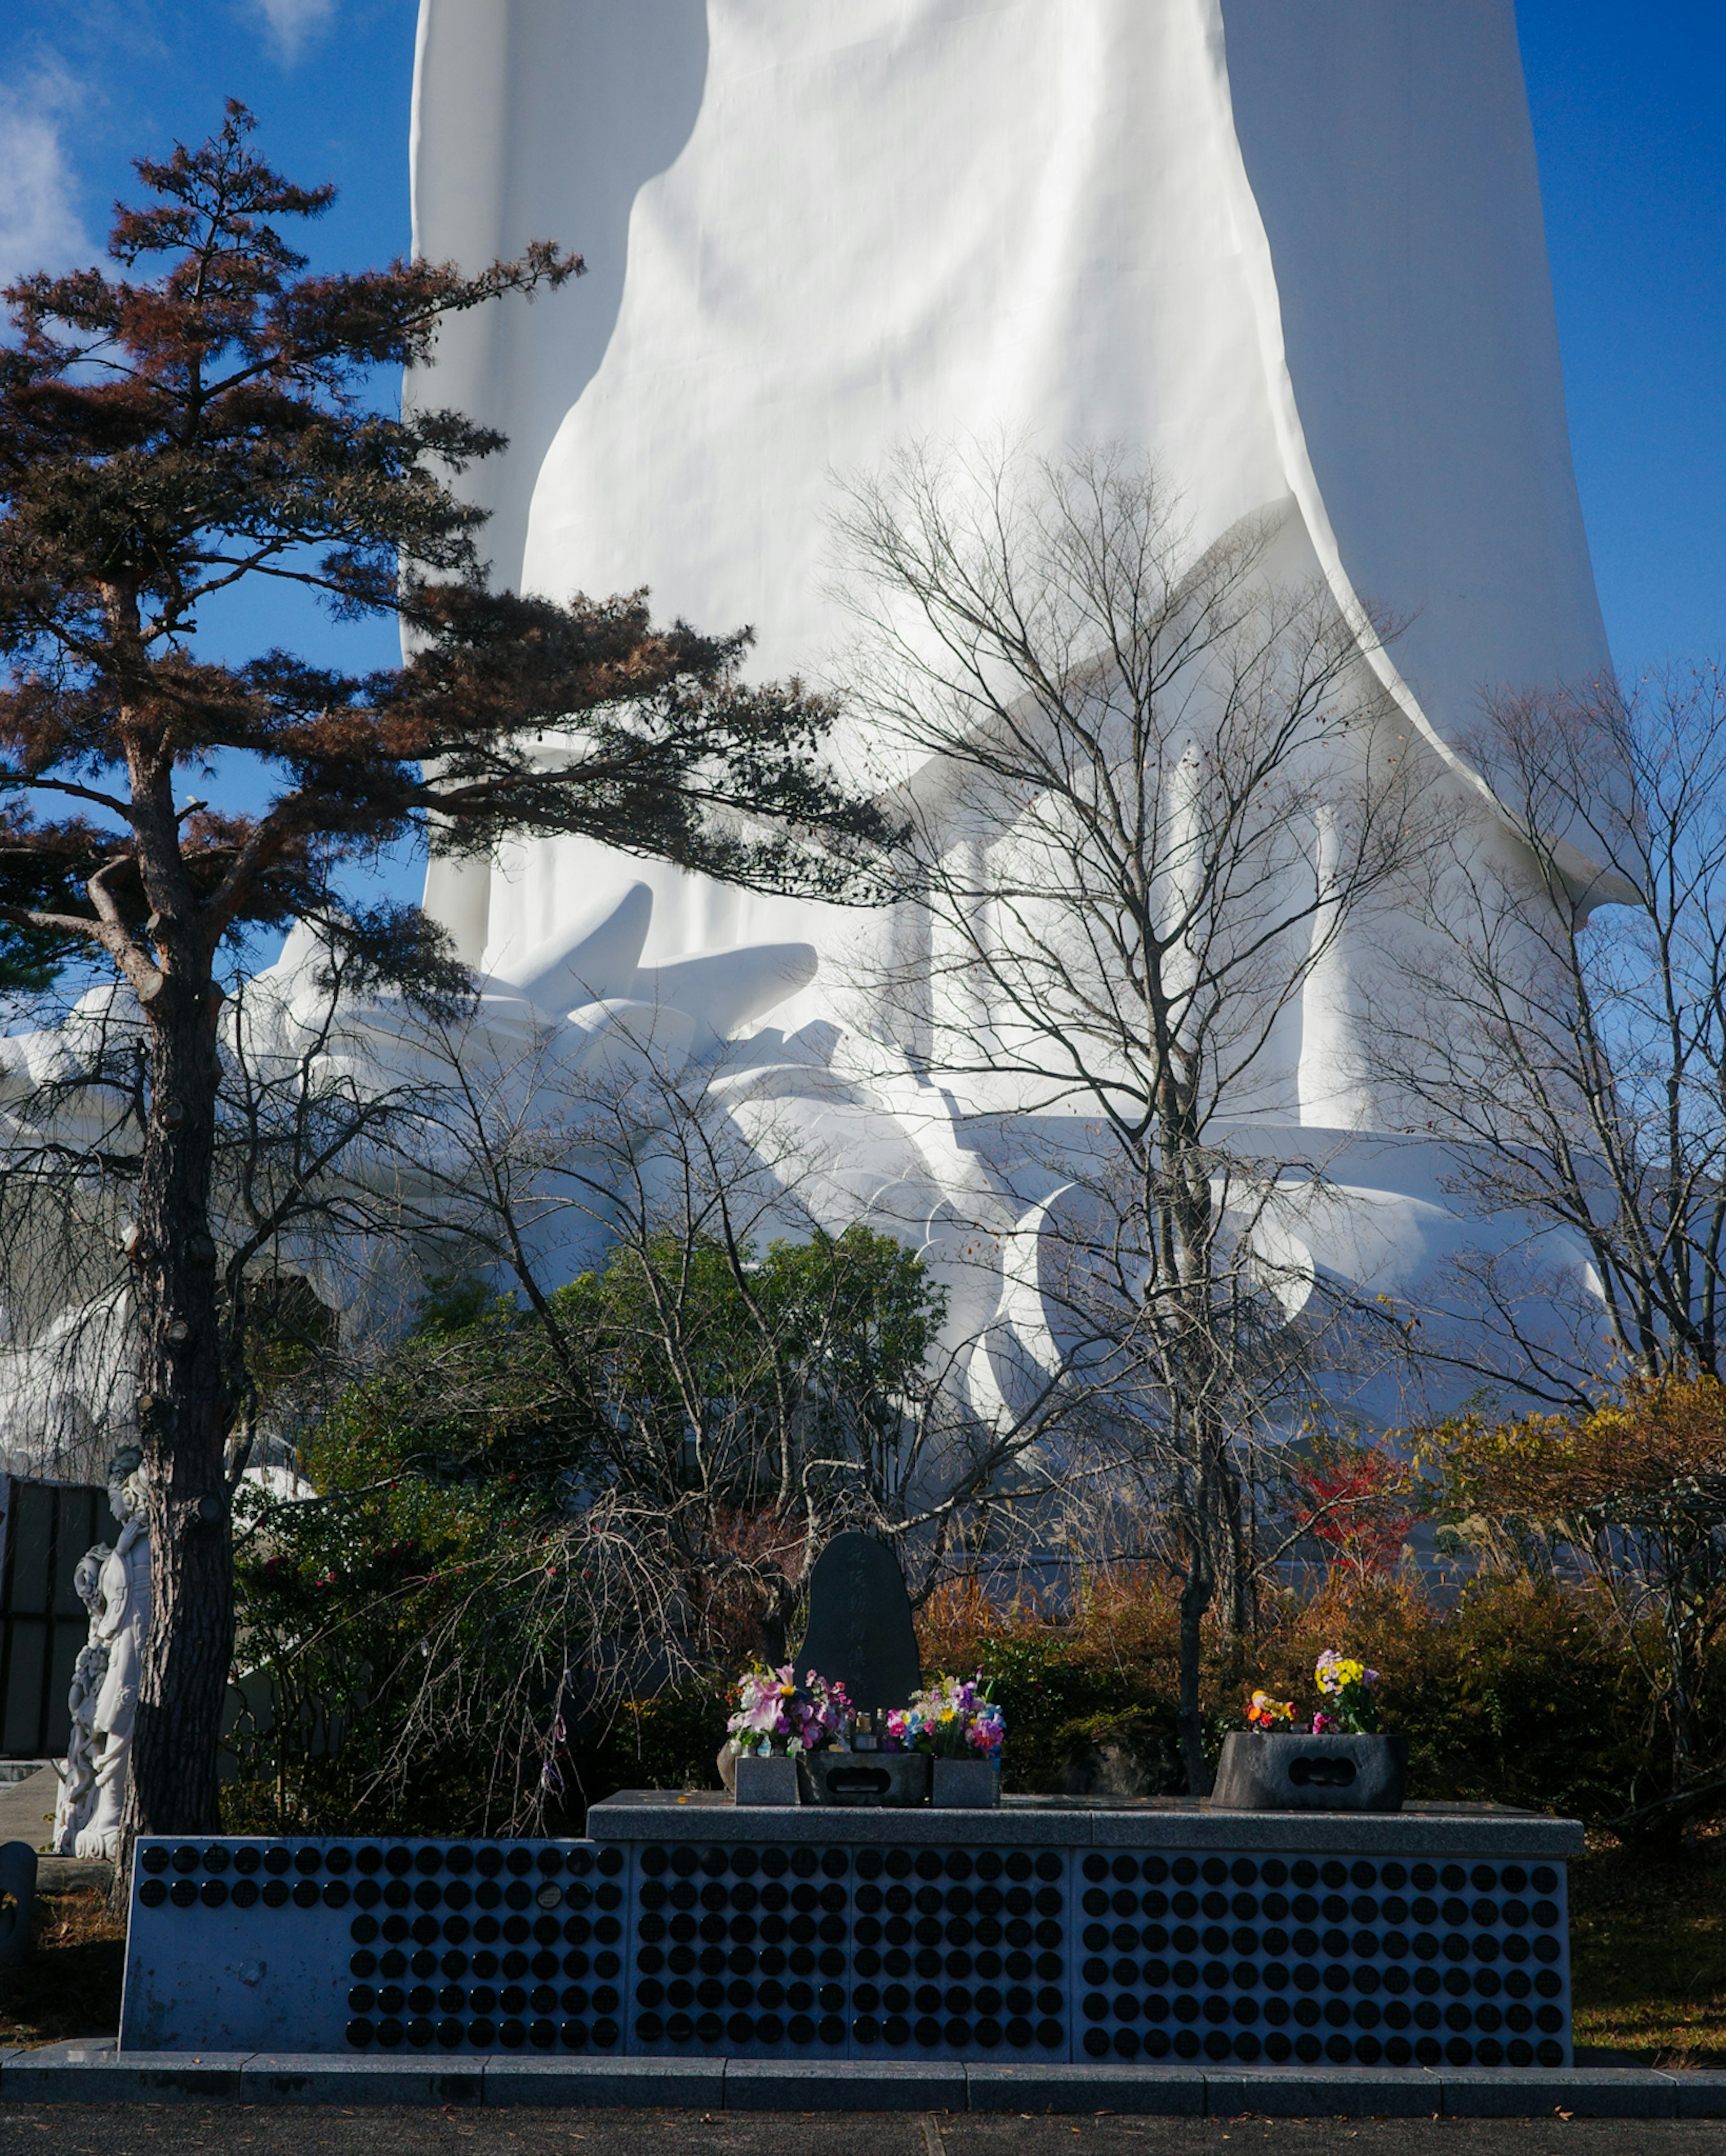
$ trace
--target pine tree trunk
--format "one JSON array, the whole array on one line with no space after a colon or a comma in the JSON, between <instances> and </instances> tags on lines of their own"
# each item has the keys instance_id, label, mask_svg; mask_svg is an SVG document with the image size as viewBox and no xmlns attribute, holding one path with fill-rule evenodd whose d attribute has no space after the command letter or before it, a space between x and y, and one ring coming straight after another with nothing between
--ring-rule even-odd
<instances>
[{"instance_id":1,"label":"pine tree trunk","mask_svg":"<svg viewBox=\"0 0 1726 2156\"><path fill-rule=\"evenodd\" d=\"M233 1647L232 1544L224 1458L229 1417L217 1286L217 1249L209 1230L218 1072L214 1024L220 992L197 981L168 973L149 1008L150 1114L138 1193L134 1281L141 1354L139 1413L149 1492L153 1614L137 1708L122 1859L128 1856L134 1832L209 1835L219 1829L217 1750Z\"/></svg>"}]
</instances>

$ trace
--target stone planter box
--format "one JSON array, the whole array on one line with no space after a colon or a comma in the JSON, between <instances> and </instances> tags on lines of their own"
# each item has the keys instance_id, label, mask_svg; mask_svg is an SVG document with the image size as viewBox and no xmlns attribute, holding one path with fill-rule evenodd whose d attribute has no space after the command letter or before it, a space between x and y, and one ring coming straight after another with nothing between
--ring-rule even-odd
<instances>
[{"instance_id":1,"label":"stone planter box","mask_svg":"<svg viewBox=\"0 0 1726 2156\"><path fill-rule=\"evenodd\" d=\"M1406 1736L1235 1732L1225 1737L1210 1804L1218 1809L1251 1811L1319 1810L1392 1813L1402 1810L1408 1751Z\"/></svg>"},{"instance_id":2,"label":"stone planter box","mask_svg":"<svg viewBox=\"0 0 1726 2156\"><path fill-rule=\"evenodd\" d=\"M766 1806L796 1805L799 1800L798 1761L789 1756L763 1758L746 1754L737 1758L734 1764L734 1802L740 1805Z\"/></svg>"},{"instance_id":3,"label":"stone planter box","mask_svg":"<svg viewBox=\"0 0 1726 2156\"><path fill-rule=\"evenodd\" d=\"M825 1749L803 1755L798 1763L803 1800L807 1804L855 1807L902 1807L923 1804L928 1799L930 1759L917 1753L861 1753Z\"/></svg>"},{"instance_id":4,"label":"stone planter box","mask_svg":"<svg viewBox=\"0 0 1726 2156\"><path fill-rule=\"evenodd\" d=\"M983 1758L937 1758L932 1761L932 1803L937 1808L993 1809L999 1801L999 1774L992 1763Z\"/></svg>"}]
</instances>

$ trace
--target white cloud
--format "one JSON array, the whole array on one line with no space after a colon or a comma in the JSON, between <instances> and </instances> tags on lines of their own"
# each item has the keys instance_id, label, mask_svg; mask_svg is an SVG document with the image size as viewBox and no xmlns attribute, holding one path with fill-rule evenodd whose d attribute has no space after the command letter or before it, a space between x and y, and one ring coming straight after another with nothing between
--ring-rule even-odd
<instances>
[{"instance_id":1,"label":"white cloud","mask_svg":"<svg viewBox=\"0 0 1726 2156\"><path fill-rule=\"evenodd\" d=\"M334 0L254 0L254 3L265 18L284 59L291 65L306 41L324 26L333 13Z\"/></svg>"},{"instance_id":2,"label":"white cloud","mask_svg":"<svg viewBox=\"0 0 1726 2156\"><path fill-rule=\"evenodd\" d=\"M74 182L64 143L73 95L69 83L55 70L44 67L21 82L0 90L0 172L6 176L0 189L0 284L39 269L59 270L90 259L95 252L76 209Z\"/></svg>"}]
</instances>

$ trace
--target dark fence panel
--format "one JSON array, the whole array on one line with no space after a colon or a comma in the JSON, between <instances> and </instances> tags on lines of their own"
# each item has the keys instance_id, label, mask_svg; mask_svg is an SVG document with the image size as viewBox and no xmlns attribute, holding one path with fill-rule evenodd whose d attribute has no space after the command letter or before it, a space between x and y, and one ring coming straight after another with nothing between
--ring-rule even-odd
<instances>
[{"instance_id":1,"label":"dark fence panel","mask_svg":"<svg viewBox=\"0 0 1726 2156\"><path fill-rule=\"evenodd\" d=\"M75 1567L90 1547L115 1532L103 1489L0 1477L0 1758L43 1758L64 1753L69 1738L68 1694L76 1657L88 1634L88 1614L74 1589Z\"/></svg>"}]
</instances>

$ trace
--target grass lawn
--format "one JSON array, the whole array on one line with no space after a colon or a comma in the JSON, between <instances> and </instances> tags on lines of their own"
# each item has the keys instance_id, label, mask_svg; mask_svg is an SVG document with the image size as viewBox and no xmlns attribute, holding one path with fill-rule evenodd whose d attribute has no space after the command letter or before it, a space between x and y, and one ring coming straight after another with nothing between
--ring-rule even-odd
<instances>
[{"instance_id":1,"label":"grass lawn","mask_svg":"<svg viewBox=\"0 0 1726 2156\"><path fill-rule=\"evenodd\" d=\"M1715 1830L1685 1853L1662 1861L1623 1850L1604 1837L1570 1872L1575 2036L1579 2046L1605 2047L1651 2066L1726 2066L1726 1830ZM32 1962L0 2011L0 2047L113 2033L118 2027L124 1935L108 1917L100 1892L49 1896L39 1901L36 1948Z\"/></svg>"},{"instance_id":2,"label":"grass lawn","mask_svg":"<svg viewBox=\"0 0 1726 2156\"><path fill-rule=\"evenodd\" d=\"M1603 1836L1569 1871L1575 2039L1579 2046L1607 2046L1650 2066L1726 2066L1726 1833L1716 1829L1700 1837L1693 1849L1664 1860L1624 1850Z\"/></svg>"}]
</instances>

